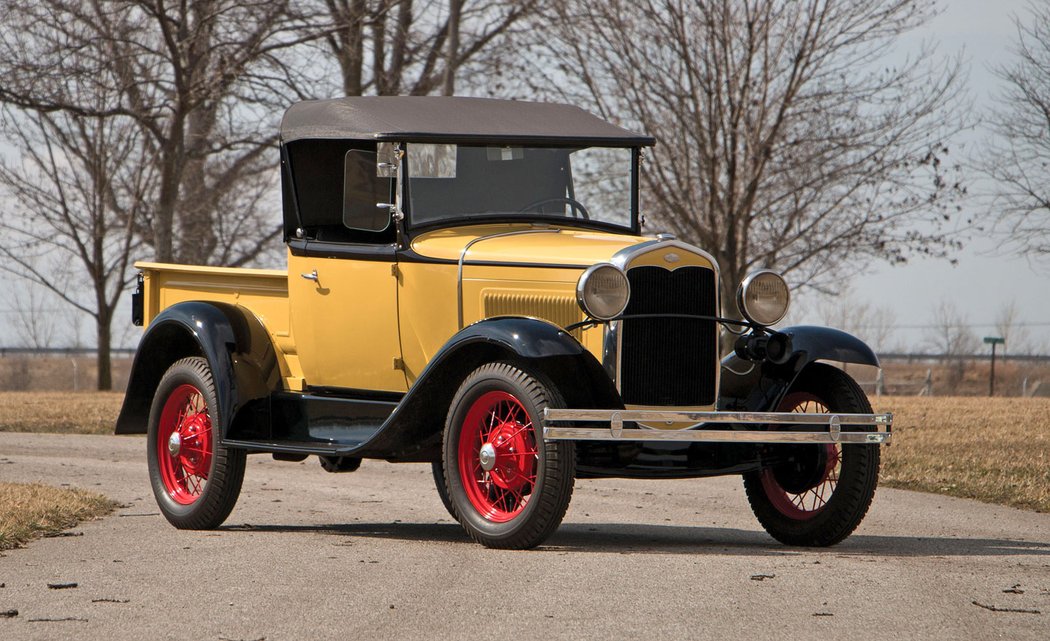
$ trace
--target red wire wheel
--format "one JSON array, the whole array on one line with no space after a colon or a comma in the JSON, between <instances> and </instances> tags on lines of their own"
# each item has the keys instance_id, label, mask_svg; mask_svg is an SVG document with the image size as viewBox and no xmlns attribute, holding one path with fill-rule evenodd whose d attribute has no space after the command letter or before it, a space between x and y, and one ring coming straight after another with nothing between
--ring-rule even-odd
<instances>
[{"instance_id":1,"label":"red wire wheel","mask_svg":"<svg viewBox=\"0 0 1050 641\"><path fill-rule=\"evenodd\" d=\"M467 498L480 515L491 522L504 523L513 519L523 511L529 502L536 484L538 454L533 423L523 404L514 396L504 391L491 391L483 394L474 401L468 410L459 434L458 457L460 479Z\"/></svg>"},{"instance_id":2,"label":"red wire wheel","mask_svg":"<svg viewBox=\"0 0 1050 641\"><path fill-rule=\"evenodd\" d=\"M213 449L213 429L204 395L196 386L183 384L174 389L165 402L161 412L157 433L157 461L161 480L170 497L178 504L189 505L197 501L205 489L211 468Z\"/></svg>"},{"instance_id":3,"label":"red wire wheel","mask_svg":"<svg viewBox=\"0 0 1050 641\"><path fill-rule=\"evenodd\" d=\"M555 531L564 516L571 498L575 469L575 447L570 441L543 441L540 420L546 407L564 407L563 401L558 389L516 365L508 362L494 362L480 366L465 378L450 403L443 439L441 469L450 510L471 538L488 547L507 549L526 549L540 544Z\"/></svg>"},{"instance_id":4,"label":"red wire wheel","mask_svg":"<svg viewBox=\"0 0 1050 641\"><path fill-rule=\"evenodd\" d=\"M761 450L762 468L743 475L745 491L750 505L761 525L773 537L784 544L800 546L829 546L840 542L853 532L865 516L876 490L880 463L880 448L873 444L831 444L770 445ZM802 413L871 414L871 407L864 393L853 379L841 370L822 363L814 363L805 368L779 406L779 411Z\"/></svg>"},{"instance_id":5,"label":"red wire wheel","mask_svg":"<svg viewBox=\"0 0 1050 641\"><path fill-rule=\"evenodd\" d=\"M799 520L811 519L823 510L835 492L841 470L842 454L838 444L821 444L814 446L802 446L811 449L803 465L797 465L789 470L774 467L766 468L761 472L762 487L773 506L788 518ZM786 395L780 410L796 413L827 413L828 409L820 400L811 394L803 392Z\"/></svg>"},{"instance_id":6,"label":"red wire wheel","mask_svg":"<svg viewBox=\"0 0 1050 641\"><path fill-rule=\"evenodd\" d=\"M201 357L188 357L177 361L169 367L158 384L150 410L147 429L147 459L151 486L161 512L170 523L179 529L211 529L221 525L235 506L240 491L245 467L246 451L224 446L221 442L219 417L222 413L213 376L207 361Z\"/></svg>"}]
</instances>

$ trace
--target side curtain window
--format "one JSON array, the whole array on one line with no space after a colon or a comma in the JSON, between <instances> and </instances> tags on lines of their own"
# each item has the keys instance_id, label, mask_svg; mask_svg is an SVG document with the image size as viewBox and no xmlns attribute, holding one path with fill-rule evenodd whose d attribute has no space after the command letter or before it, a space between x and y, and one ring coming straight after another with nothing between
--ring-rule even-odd
<instances>
[{"instance_id":1,"label":"side curtain window","mask_svg":"<svg viewBox=\"0 0 1050 641\"><path fill-rule=\"evenodd\" d=\"M391 202L392 179L375 177L376 144L353 141L321 140L299 140L286 144L292 186L291 195L285 185L285 207L296 204L306 239L319 241L379 244L389 244L395 242L396 232L388 210L375 207L378 202ZM287 238L295 237L295 229L285 229ZM286 226L296 218L285 213Z\"/></svg>"}]
</instances>

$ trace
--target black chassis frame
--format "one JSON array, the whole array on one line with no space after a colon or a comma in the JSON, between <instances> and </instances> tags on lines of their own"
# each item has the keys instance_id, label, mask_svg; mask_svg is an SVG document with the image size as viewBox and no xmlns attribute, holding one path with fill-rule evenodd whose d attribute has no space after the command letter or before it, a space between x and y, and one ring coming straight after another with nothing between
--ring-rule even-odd
<instances>
[{"instance_id":1,"label":"black chassis frame","mask_svg":"<svg viewBox=\"0 0 1050 641\"><path fill-rule=\"evenodd\" d=\"M188 356L202 356L209 362L217 389L219 437L224 445L296 460L311 455L339 459L377 458L392 461L438 461L446 411L461 381L480 364L509 360L558 390L569 408L623 409L619 394L597 359L565 331L545 321L518 316L486 319L460 330L429 363L407 394L345 389L310 389L304 392L282 391L276 355L266 330L252 312L239 306L212 302L183 302L167 308L148 326L135 356L124 403L114 431L119 434L145 433L151 404L163 372L175 361ZM689 478L755 471L769 462L769 446L743 444L578 441L577 477ZM878 366L878 358L866 344L845 332L828 328L803 326L782 329L790 338L792 355L780 363L747 361L733 354L723 359L720 395L716 407L721 410L774 411L795 380L810 363L822 360Z\"/></svg>"}]
</instances>

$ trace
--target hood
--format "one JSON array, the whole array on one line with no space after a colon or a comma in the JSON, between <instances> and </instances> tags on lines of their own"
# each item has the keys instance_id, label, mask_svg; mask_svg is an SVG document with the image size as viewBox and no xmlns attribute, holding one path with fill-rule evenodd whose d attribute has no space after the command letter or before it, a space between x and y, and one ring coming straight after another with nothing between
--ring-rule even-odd
<instances>
[{"instance_id":1,"label":"hood","mask_svg":"<svg viewBox=\"0 0 1050 641\"><path fill-rule=\"evenodd\" d=\"M584 267L600 262L607 262L620 250L652 239L644 237L562 227L539 227L525 224L519 225L476 225L437 230L422 234L411 241L412 251L424 257L458 262L467 247L466 262L501 263L578 266Z\"/></svg>"}]
</instances>

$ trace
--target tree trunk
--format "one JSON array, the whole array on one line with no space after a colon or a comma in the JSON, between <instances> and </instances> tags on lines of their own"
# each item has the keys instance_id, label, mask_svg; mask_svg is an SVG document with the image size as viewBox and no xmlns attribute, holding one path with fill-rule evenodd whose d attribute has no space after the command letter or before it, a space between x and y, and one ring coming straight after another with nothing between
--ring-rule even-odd
<instances>
[{"instance_id":1,"label":"tree trunk","mask_svg":"<svg viewBox=\"0 0 1050 641\"><path fill-rule=\"evenodd\" d=\"M348 14L345 18L343 41L343 55L336 56L342 70L344 95L349 96L363 95L363 69L365 57L364 48L365 35L364 30L366 7L365 0L353 0L350 5Z\"/></svg>"},{"instance_id":2,"label":"tree trunk","mask_svg":"<svg viewBox=\"0 0 1050 641\"><path fill-rule=\"evenodd\" d=\"M448 47L443 86L443 95L448 96L454 95L455 89L455 77L457 69L460 43L460 21L462 0L450 0L449 28Z\"/></svg>"},{"instance_id":3,"label":"tree trunk","mask_svg":"<svg viewBox=\"0 0 1050 641\"><path fill-rule=\"evenodd\" d=\"M108 391L112 389L111 335L112 314L109 310L102 308L96 318L97 342L97 390L102 391Z\"/></svg>"}]
</instances>

